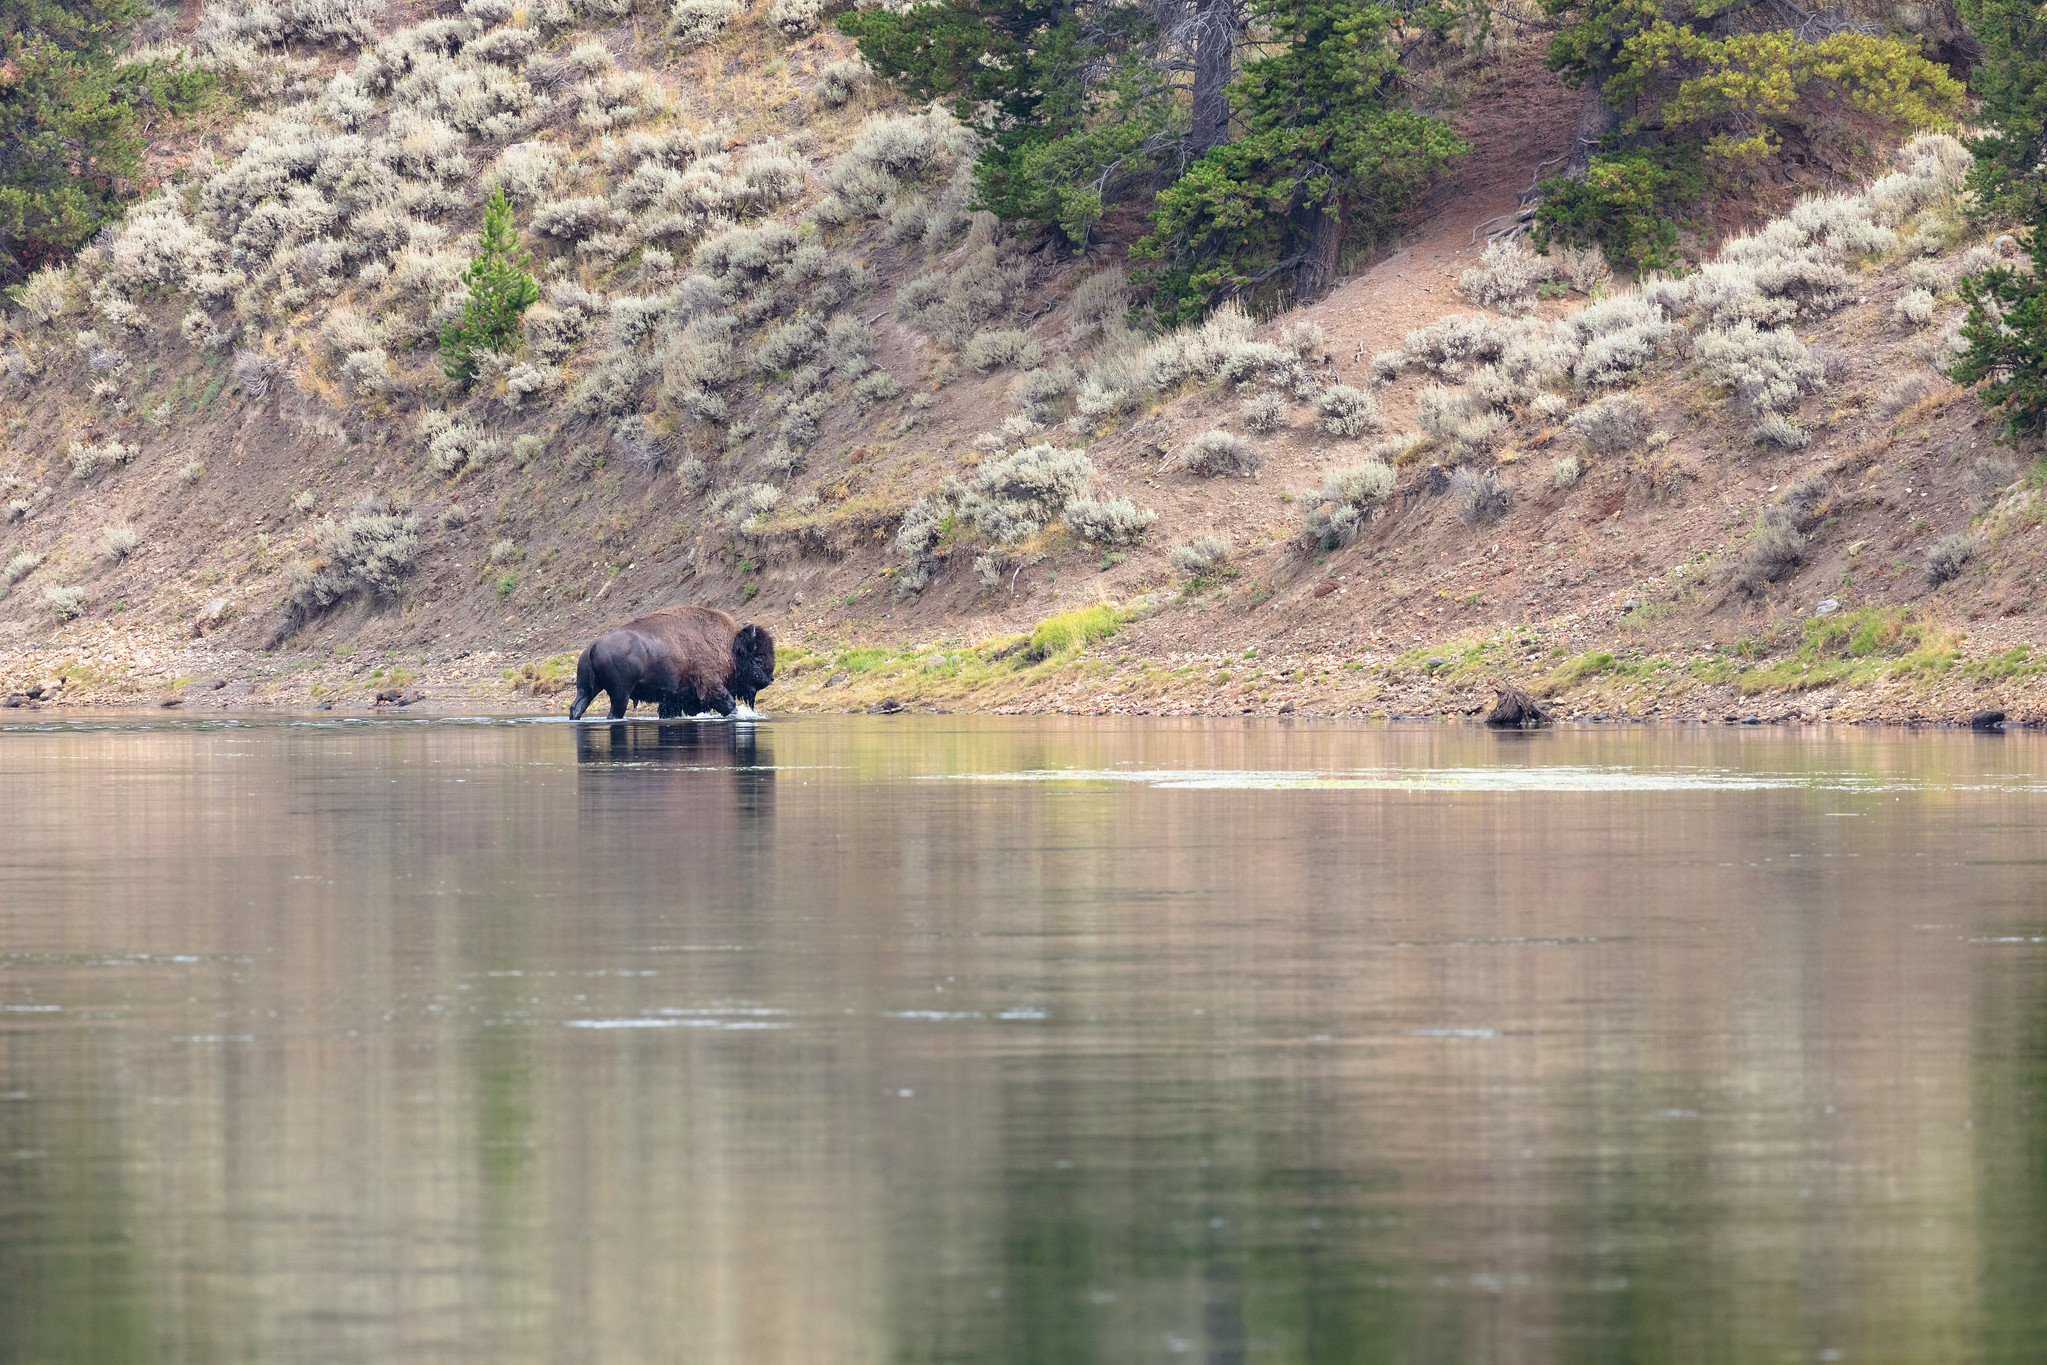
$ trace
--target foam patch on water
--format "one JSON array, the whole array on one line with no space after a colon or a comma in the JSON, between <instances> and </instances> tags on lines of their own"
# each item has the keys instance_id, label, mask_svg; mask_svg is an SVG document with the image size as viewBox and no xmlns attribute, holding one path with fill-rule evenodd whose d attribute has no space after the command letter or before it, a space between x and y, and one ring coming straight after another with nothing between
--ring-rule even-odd
<instances>
[{"instance_id":1,"label":"foam patch on water","mask_svg":"<svg viewBox=\"0 0 2047 1365\"><path fill-rule=\"evenodd\" d=\"M691 1028L736 1031L780 1030L792 1027L785 1009L750 1006L715 1006L687 1008L664 1007L648 1011L640 1016L608 1019L580 1019L564 1021L566 1027L597 1030Z\"/></svg>"},{"instance_id":2,"label":"foam patch on water","mask_svg":"<svg viewBox=\"0 0 2047 1365\"><path fill-rule=\"evenodd\" d=\"M784 1030L793 1027L789 1022L747 1019L739 1020L691 1016L687 1017L640 1017L609 1019L581 1019L564 1021L565 1027L598 1030L690 1028L704 1028L728 1031Z\"/></svg>"},{"instance_id":3,"label":"foam patch on water","mask_svg":"<svg viewBox=\"0 0 2047 1365\"><path fill-rule=\"evenodd\" d=\"M2015 778L2007 782L1962 784L1903 781L1852 773L1774 773L1725 769L1645 768L1553 765L1535 767L1383 768L1322 772L1302 771L1079 769L931 775L923 779L1001 782L1111 782L1143 785L1162 790L1315 790L1450 793L1730 791L1800 790L1868 793L1940 789L1946 791L2047 792L2047 784Z\"/></svg>"}]
</instances>

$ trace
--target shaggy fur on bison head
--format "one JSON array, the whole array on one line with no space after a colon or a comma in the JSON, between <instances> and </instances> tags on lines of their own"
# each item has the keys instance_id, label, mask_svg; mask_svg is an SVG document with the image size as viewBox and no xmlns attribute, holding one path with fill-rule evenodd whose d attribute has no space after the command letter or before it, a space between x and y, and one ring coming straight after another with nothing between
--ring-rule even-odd
<instances>
[{"instance_id":1,"label":"shaggy fur on bison head","mask_svg":"<svg viewBox=\"0 0 2047 1365\"><path fill-rule=\"evenodd\" d=\"M752 707L759 692L771 684L775 673L775 647L772 634L759 624L747 624L733 638L732 651L733 666L727 680L728 689L734 698Z\"/></svg>"}]
</instances>

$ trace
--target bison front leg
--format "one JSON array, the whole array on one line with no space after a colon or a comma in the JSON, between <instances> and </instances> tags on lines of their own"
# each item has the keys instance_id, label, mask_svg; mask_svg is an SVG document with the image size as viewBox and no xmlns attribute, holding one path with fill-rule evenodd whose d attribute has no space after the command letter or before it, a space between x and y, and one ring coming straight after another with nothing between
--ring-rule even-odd
<instances>
[{"instance_id":1,"label":"bison front leg","mask_svg":"<svg viewBox=\"0 0 2047 1365\"><path fill-rule=\"evenodd\" d=\"M735 709L735 701L729 690L720 683L704 694L703 700L706 707L723 717L730 717Z\"/></svg>"}]
</instances>

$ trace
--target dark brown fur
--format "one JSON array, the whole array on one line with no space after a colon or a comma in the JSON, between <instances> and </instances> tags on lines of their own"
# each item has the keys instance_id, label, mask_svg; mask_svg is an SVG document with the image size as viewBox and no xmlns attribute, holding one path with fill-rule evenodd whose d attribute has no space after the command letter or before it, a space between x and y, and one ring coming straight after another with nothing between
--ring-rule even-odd
<instances>
[{"instance_id":1,"label":"dark brown fur","mask_svg":"<svg viewBox=\"0 0 2047 1365\"><path fill-rule=\"evenodd\" d=\"M729 716L739 701L751 705L760 690L773 681L774 645L772 634L757 624L740 625L729 613L696 605L662 609L633 620L594 641L578 659L576 696L569 713L579 719L599 690L608 694L612 718L622 717L631 701L653 701L664 718L710 709Z\"/></svg>"}]
</instances>

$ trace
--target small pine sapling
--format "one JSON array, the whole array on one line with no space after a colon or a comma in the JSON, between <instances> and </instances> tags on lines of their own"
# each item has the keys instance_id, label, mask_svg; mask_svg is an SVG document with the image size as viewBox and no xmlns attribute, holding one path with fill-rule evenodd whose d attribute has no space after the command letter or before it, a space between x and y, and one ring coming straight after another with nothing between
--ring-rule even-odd
<instances>
[{"instance_id":1,"label":"small pine sapling","mask_svg":"<svg viewBox=\"0 0 2047 1365\"><path fill-rule=\"evenodd\" d=\"M481 251L460 276L470 289L460 318L448 324L441 334L440 351L448 378L466 385L476 376L478 351L510 351L518 345L520 315L539 299L539 285L524 269L528 255L520 248L511 204L501 186L495 189L487 206Z\"/></svg>"}]
</instances>

